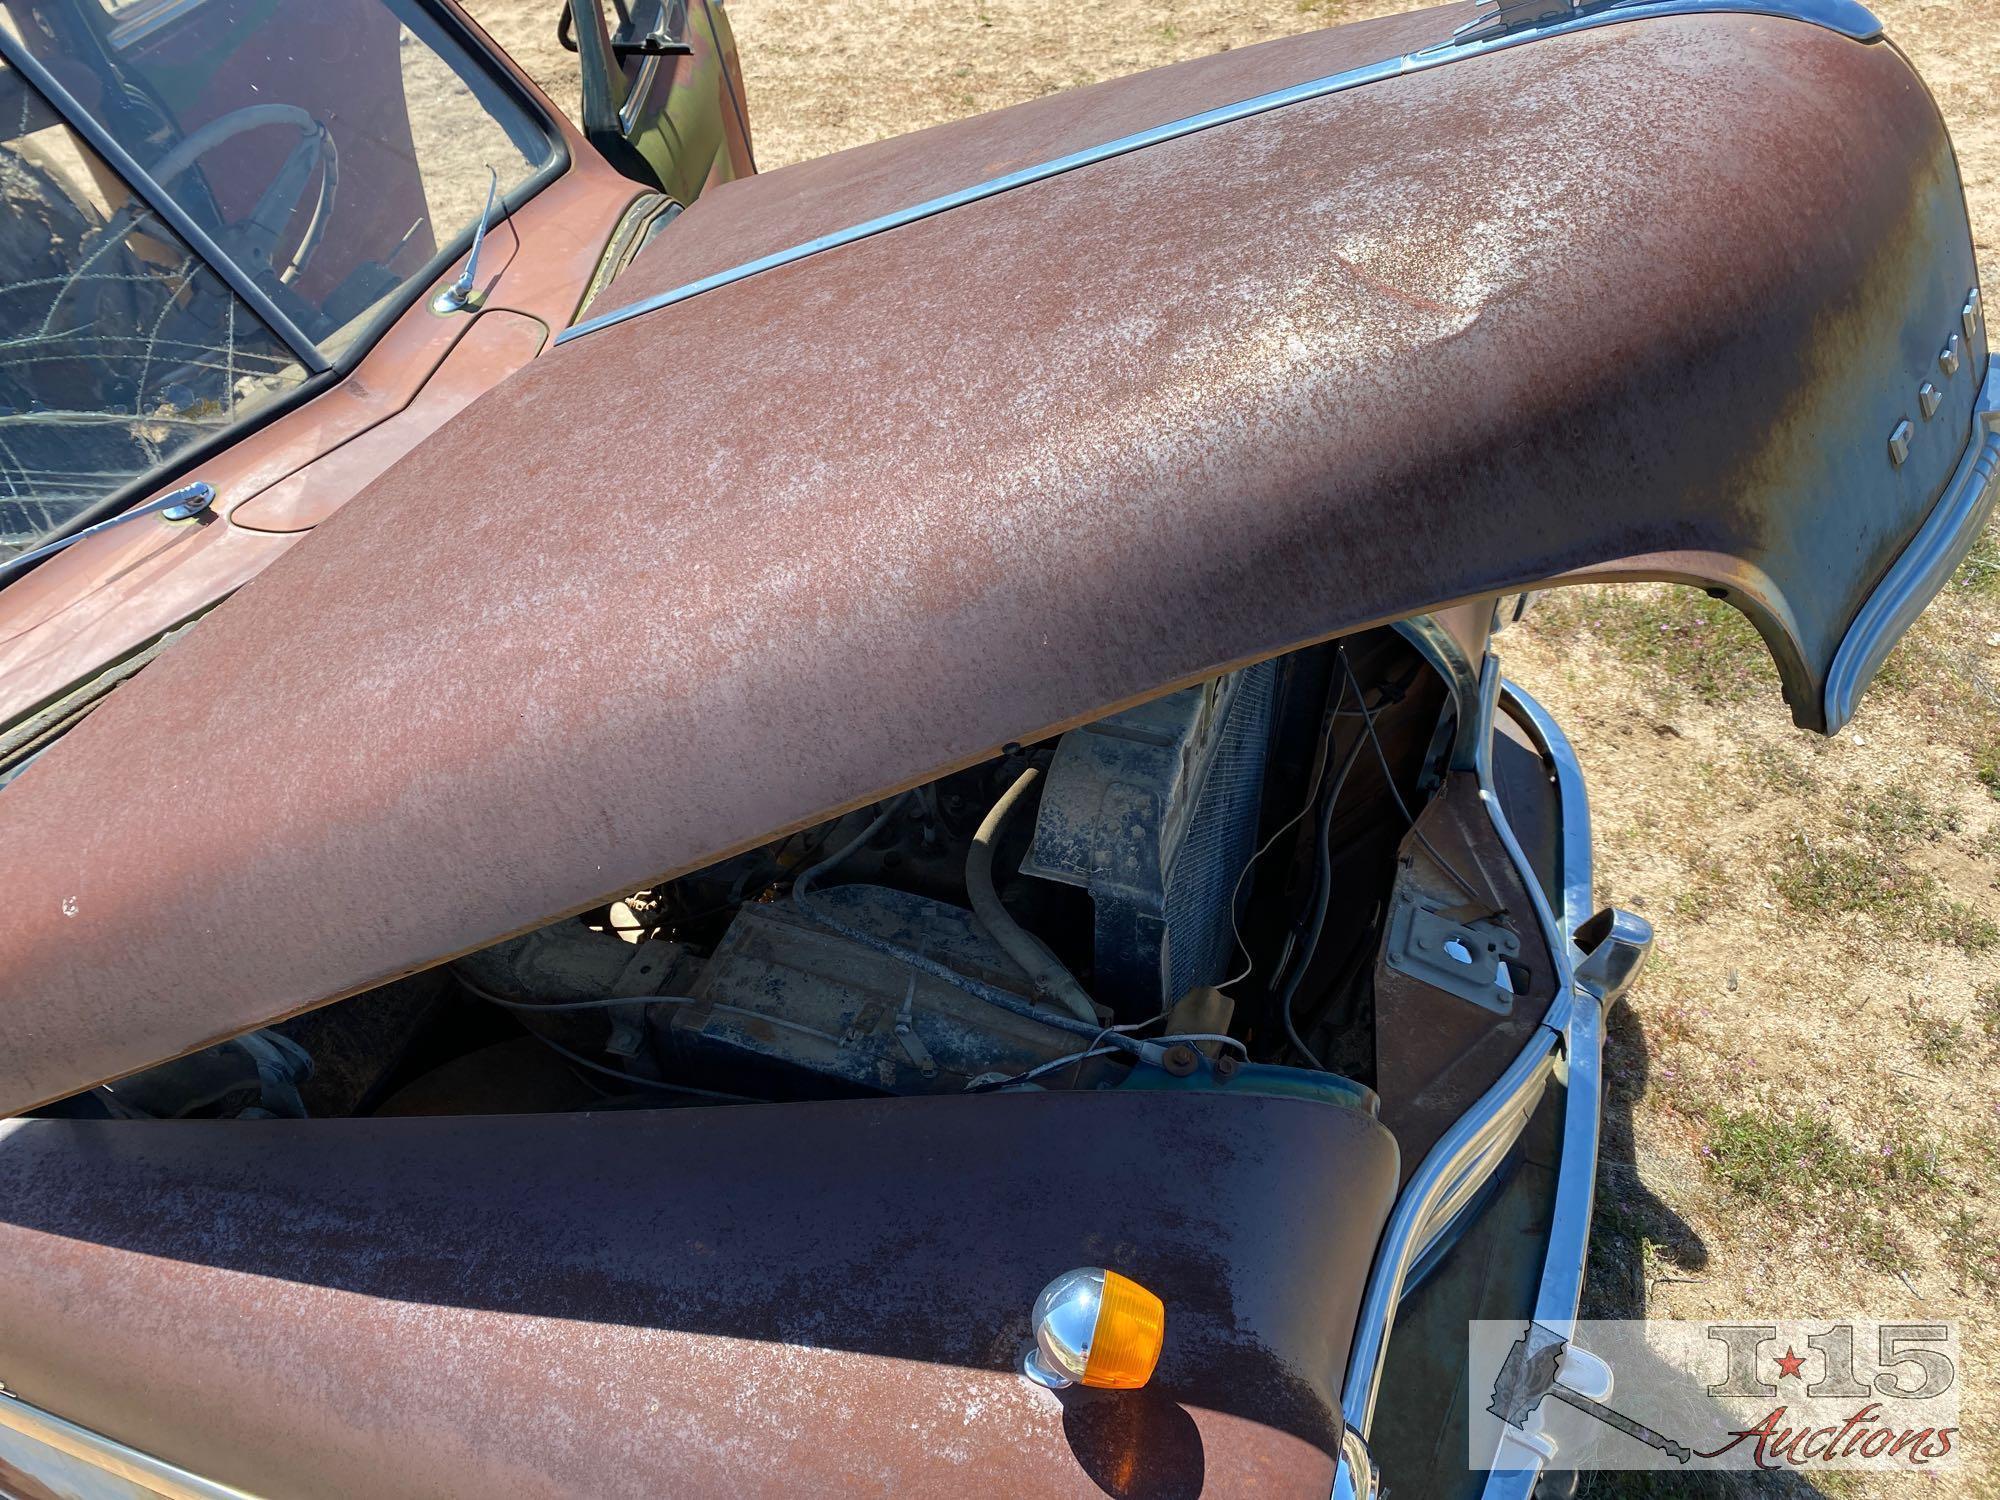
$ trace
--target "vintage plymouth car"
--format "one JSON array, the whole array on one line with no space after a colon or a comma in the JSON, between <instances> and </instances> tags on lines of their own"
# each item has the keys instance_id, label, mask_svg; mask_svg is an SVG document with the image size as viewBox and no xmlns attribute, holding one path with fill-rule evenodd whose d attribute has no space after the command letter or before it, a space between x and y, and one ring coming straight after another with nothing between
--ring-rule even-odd
<instances>
[{"instance_id":1,"label":"vintage plymouth car","mask_svg":"<svg viewBox=\"0 0 2000 1500\"><path fill-rule=\"evenodd\" d=\"M1986 521L2000 464L2000 410L1957 165L1933 100L1869 13L1850 0L1501 0L1374 20L1220 55L723 185L670 224L545 354L465 406L50 745L0 795L1 1488L17 1495L528 1496L712 1494L1526 1495L1563 1463L1531 1415L1467 1464L1466 1320L1572 1327L1584 1274L1600 1119L1602 1025L1651 940L1642 920L1594 905L1584 784L1561 729L1503 674L1494 637L1526 591L1586 580L1668 579L1709 589L1755 622L1798 724L1831 734Z\"/></svg>"},{"instance_id":2,"label":"vintage plymouth car","mask_svg":"<svg viewBox=\"0 0 2000 1500\"><path fill-rule=\"evenodd\" d=\"M216 605L482 392L538 354L698 192L753 170L734 43L719 0L640 4L615 27L598 0L562 12L582 65L581 133L452 4L415 0L0 0L0 602L0 785Z\"/></svg>"}]
</instances>

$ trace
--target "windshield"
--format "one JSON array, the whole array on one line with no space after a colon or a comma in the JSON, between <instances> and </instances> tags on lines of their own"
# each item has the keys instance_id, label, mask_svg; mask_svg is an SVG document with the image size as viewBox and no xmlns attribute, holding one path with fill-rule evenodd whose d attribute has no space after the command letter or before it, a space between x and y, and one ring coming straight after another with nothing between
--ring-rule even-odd
<instances>
[{"instance_id":1,"label":"windshield","mask_svg":"<svg viewBox=\"0 0 2000 1500\"><path fill-rule=\"evenodd\" d=\"M19 73L0 64L0 482L0 550L30 547L296 389L310 372L356 350L389 310L432 281L478 220L493 173L504 196L556 159L554 139L516 96L416 0L0 0L0 29L179 205L264 300L259 314L136 197L118 175Z\"/></svg>"}]
</instances>

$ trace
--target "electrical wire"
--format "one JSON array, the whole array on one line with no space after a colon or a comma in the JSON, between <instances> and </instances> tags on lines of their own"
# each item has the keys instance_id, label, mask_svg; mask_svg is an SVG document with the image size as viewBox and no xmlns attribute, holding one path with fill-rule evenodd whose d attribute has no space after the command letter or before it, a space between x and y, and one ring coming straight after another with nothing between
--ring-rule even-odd
<instances>
[{"instance_id":1,"label":"electrical wire","mask_svg":"<svg viewBox=\"0 0 2000 1500\"><path fill-rule=\"evenodd\" d=\"M1094 1024L1099 1018L1093 1001L1061 959L1015 921L996 891L992 874L996 849L1007 820L1041 773L1041 767L1030 764L1008 785L980 823L971 840L964 868L964 882L977 923L1029 978L1036 994L1053 999L1078 1018Z\"/></svg>"},{"instance_id":2,"label":"electrical wire","mask_svg":"<svg viewBox=\"0 0 2000 1500\"><path fill-rule=\"evenodd\" d=\"M1050 1060L1009 1077L980 1084L966 1092L975 1093L991 1092L1025 1083L1074 1063L1079 1065L1084 1061L1098 1057L1123 1054L1123 1049L1116 1046L1095 1046L1087 1049Z\"/></svg>"},{"instance_id":3,"label":"electrical wire","mask_svg":"<svg viewBox=\"0 0 2000 1500\"><path fill-rule=\"evenodd\" d=\"M529 1031L530 1036L570 1062L611 1077L651 1090L683 1094L728 1103L751 1103L762 1102L750 1097L652 1079L597 1063L538 1033Z\"/></svg>"},{"instance_id":4,"label":"electrical wire","mask_svg":"<svg viewBox=\"0 0 2000 1500\"><path fill-rule=\"evenodd\" d=\"M1337 776L1323 801L1316 842L1317 855L1313 917L1306 931L1300 958L1279 995L1279 1011L1285 1033L1292 1046L1319 1071L1330 1071L1298 1034L1293 1014L1293 1003L1314 957L1331 900L1333 882L1331 860L1331 824L1346 783L1363 747L1363 738L1357 737L1340 765ZM1365 707L1365 700L1349 672L1344 677L1341 699L1335 703L1345 702L1346 688L1354 685L1356 698Z\"/></svg>"},{"instance_id":5,"label":"electrical wire","mask_svg":"<svg viewBox=\"0 0 2000 1500\"><path fill-rule=\"evenodd\" d=\"M989 1092L1023 1083L1070 1065L1101 1056L1129 1054L1128 1045L1099 1046L1095 1042L1089 1048L1044 1062L1015 1075L979 1085L967 1092ZM1161 1040L1162 1045L1212 1043L1231 1047L1248 1062L1249 1055L1246 1045L1238 1039L1225 1034L1203 1033L1175 1033ZM1120 1028L1104 1028L1096 1041L1126 1040L1117 1034L1132 1029L1130 1025ZM1151 1020L1131 1025L1153 1024Z\"/></svg>"},{"instance_id":6,"label":"electrical wire","mask_svg":"<svg viewBox=\"0 0 2000 1500\"><path fill-rule=\"evenodd\" d=\"M1282 836L1299 823L1316 804L1328 761L1333 726L1340 713L1338 703L1327 715L1315 764L1313 780L1308 796L1297 812L1267 838L1246 862L1233 887L1230 902L1230 917L1235 948L1231 951L1243 953L1245 960L1244 967L1216 988L1226 990L1248 977L1254 971L1254 961L1240 931L1238 912L1243 883L1258 862ZM1344 702L1345 686L1343 682L1342 698Z\"/></svg>"},{"instance_id":7,"label":"electrical wire","mask_svg":"<svg viewBox=\"0 0 2000 1500\"><path fill-rule=\"evenodd\" d=\"M1419 844L1473 902L1491 902L1491 918L1505 917L1508 910L1491 888L1484 895L1449 861L1437 850L1420 827L1401 794L1375 726L1373 712L1368 709L1357 685L1356 694L1367 736L1373 747L1391 796ZM1337 648L1346 684L1357 683L1342 642Z\"/></svg>"},{"instance_id":8,"label":"electrical wire","mask_svg":"<svg viewBox=\"0 0 2000 1500\"><path fill-rule=\"evenodd\" d=\"M797 1032L838 1045L841 1038L807 1025L750 1008L688 996L648 995L598 998L578 1001L528 1001L506 998L485 989L468 979L454 967L453 978L463 988L480 1000L513 1011L536 1013L557 1013L602 1010L636 1005L705 1006L714 1011L748 1017L763 1023Z\"/></svg>"}]
</instances>

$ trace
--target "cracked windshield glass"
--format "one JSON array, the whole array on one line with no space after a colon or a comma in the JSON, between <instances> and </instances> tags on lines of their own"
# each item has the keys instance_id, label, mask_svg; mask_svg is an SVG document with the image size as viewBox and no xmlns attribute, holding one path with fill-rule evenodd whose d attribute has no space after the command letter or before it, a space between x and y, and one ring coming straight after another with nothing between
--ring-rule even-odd
<instances>
[{"instance_id":1,"label":"cracked windshield glass","mask_svg":"<svg viewBox=\"0 0 2000 1500\"><path fill-rule=\"evenodd\" d=\"M491 167L504 196L552 160L557 147L543 125L416 0L324 0L309 7L270 0L0 0L0 36L48 71L46 94L17 68L0 63L0 557L37 545L137 498L191 451L284 402L320 367L360 353L390 317L464 249L485 201ZM213 257L186 243L89 142L94 131L122 148L212 243Z\"/></svg>"}]
</instances>

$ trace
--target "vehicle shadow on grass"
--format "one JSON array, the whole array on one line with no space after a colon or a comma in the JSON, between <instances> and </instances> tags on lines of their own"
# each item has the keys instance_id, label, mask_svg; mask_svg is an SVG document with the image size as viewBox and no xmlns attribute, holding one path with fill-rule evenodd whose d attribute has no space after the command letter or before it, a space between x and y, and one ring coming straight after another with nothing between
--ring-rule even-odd
<instances>
[{"instance_id":1,"label":"vehicle shadow on grass","mask_svg":"<svg viewBox=\"0 0 2000 1500\"><path fill-rule=\"evenodd\" d=\"M1590 1258L1580 1314L1585 1319L1625 1319L1646 1317L1650 1258L1653 1277L1698 1280L1707 1276L1711 1253L1698 1231L1642 1181L1636 1162L1635 1113L1651 1072L1651 1051L1640 1020L1629 1004L1621 1001L1607 1017L1603 1070L1605 1097ZM1727 1500L1752 1496L1818 1500L1830 1493L1797 1472L1706 1473L1605 1471L1550 1476L1537 1496L1575 1496L1585 1500ZM1642 1389L1651 1376L1620 1361L1618 1384ZM1686 1378L1662 1370L1661 1379Z\"/></svg>"}]
</instances>

